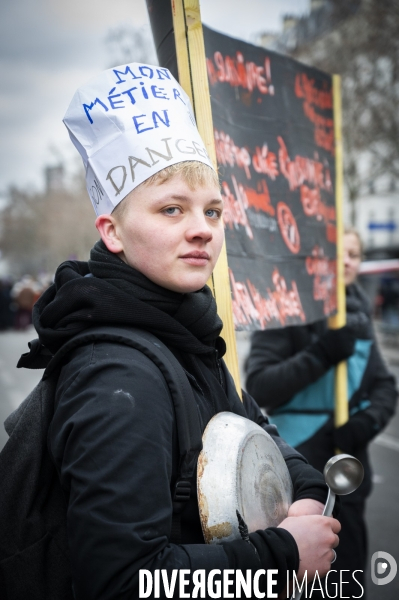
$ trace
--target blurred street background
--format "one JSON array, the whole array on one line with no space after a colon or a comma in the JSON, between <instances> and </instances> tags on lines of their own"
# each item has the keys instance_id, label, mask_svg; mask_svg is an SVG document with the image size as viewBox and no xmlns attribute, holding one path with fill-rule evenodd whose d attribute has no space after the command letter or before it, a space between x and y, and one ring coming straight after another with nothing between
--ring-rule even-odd
<instances>
[{"instance_id":1,"label":"blurred street background","mask_svg":"<svg viewBox=\"0 0 399 600\"><path fill-rule=\"evenodd\" d=\"M62 2L58 0L20 0L0 4L0 72L2 79L0 94L0 126L2 131L0 158L0 423L17 407L41 377L41 371L16 370L15 366L20 354L27 351L27 342L36 337L31 322L31 310L34 303L51 282L58 264L67 259L87 260L89 250L98 237L94 224L94 215L85 188L83 168L68 138L62 118L76 88L103 69L131 61L157 63L144 0L95 0ZM386 362L398 381L399 375L399 21L398 0L271 0L201 0L202 19L207 25L224 33L273 50L342 77L345 207L345 222L359 230L364 243L364 263L361 283L368 293L374 312L376 330ZM398 414L371 445L371 457L374 470L374 490L367 509L370 537L370 555L379 550L391 553L399 564L399 476L399 418ZM397 600L399 596L399 575L389 585L377 587L369 581L368 600ZM237 333L241 369L249 346L249 333ZM0 447L6 443L7 435L0 424Z\"/></svg>"}]
</instances>

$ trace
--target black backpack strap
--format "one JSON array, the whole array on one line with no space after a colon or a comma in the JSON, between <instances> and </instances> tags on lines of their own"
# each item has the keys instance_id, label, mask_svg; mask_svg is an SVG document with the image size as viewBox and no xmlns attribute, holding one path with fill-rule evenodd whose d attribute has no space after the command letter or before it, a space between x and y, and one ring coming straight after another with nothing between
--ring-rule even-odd
<instances>
[{"instance_id":1,"label":"black backpack strap","mask_svg":"<svg viewBox=\"0 0 399 600\"><path fill-rule=\"evenodd\" d=\"M98 326L81 332L66 343L62 347L51 360L47 367L43 377L47 378L60 365L67 354L77 347L93 342L104 341L127 345L138 350L148 357L158 367L166 381L172 397L175 411L180 458L177 478L173 495L173 514L171 542L180 543L181 536L180 517L182 511L190 498L192 478L195 472L198 456L202 448L202 433L197 406L191 386L183 368L170 350L154 335L141 329L103 326Z\"/></svg>"}]
</instances>

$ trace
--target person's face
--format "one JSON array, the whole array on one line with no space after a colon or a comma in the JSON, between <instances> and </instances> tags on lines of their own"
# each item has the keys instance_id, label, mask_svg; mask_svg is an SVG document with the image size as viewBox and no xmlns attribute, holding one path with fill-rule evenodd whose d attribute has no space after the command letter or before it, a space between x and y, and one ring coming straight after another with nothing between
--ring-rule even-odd
<instances>
[{"instance_id":1,"label":"person's face","mask_svg":"<svg viewBox=\"0 0 399 600\"><path fill-rule=\"evenodd\" d=\"M110 247L102 235L108 248L112 251L116 251L125 262L142 273L153 282L167 289L182 293L195 292L205 285L213 270L220 253L224 239L224 230L222 220L223 205L219 189L212 184L192 190L179 176L175 176L166 183L142 186L133 191L129 197L124 200L128 202L121 216L114 220L114 241L117 246Z\"/></svg>"},{"instance_id":2,"label":"person's face","mask_svg":"<svg viewBox=\"0 0 399 600\"><path fill-rule=\"evenodd\" d=\"M344 274L345 286L352 284L356 279L359 271L361 260L361 249L358 237L352 233L344 234Z\"/></svg>"}]
</instances>

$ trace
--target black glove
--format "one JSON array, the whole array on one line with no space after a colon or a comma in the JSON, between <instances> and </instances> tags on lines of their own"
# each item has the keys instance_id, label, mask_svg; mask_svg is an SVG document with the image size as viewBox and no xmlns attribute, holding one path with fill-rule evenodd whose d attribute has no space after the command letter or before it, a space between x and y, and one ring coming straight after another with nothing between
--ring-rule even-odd
<instances>
[{"instance_id":1,"label":"black glove","mask_svg":"<svg viewBox=\"0 0 399 600\"><path fill-rule=\"evenodd\" d=\"M356 336L359 339L372 339L373 336L371 320L364 307L359 300L350 296L347 296L346 301L346 324Z\"/></svg>"},{"instance_id":2,"label":"black glove","mask_svg":"<svg viewBox=\"0 0 399 600\"><path fill-rule=\"evenodd\" d=\"M377 425L373 418L366 413L362 412L358 412L352 417L342 426L334 430L333 435L334 443L336 448L345 453L352 454L365 447L370 440L377 434Z\"/></svg>"},{"instance_id":3,"label":"black glove","mask_svg":"<svg viewBox=\"0 0 399 600\"><path fill-rule=\"evenodd\" d=\"M330 329L320 337L318 341L313 344L309 347L309 351L316 355L324 364L328 368L334 366L340 362L345 360L353 354L355 345L356 337L354 333L349 326L345 326L338 329Z\"/></svg>"}]
</instances>

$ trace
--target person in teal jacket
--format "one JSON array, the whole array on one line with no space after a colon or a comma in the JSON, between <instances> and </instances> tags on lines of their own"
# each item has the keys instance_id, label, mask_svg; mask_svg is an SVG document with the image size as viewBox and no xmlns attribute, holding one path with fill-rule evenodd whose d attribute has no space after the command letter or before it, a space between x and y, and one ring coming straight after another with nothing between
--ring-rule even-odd
<instances>
[{"instance_id":1,"label":"person in teal jacket","mask_svg":"<svg viewBox=\"0 0 399 600\"><path fill-rule=\"evenodd\" d=\"M344 259L346 294L347 324L338 330L329 330L326 320L307 325L287 327L283 329L254 332L250 352L246 363L247 375L246 388L277 426L282 437L304 455L311 464L321 471L337 448L360 459L365 469L365 479L357 491L343 499L340 517L342 524L338 557L333 568L365 571L367 555L367 537L364 517L365 501L371 490L371 473L367 450L368 444L387 424L394 413L397 399L397 392L394 377L388 372L376 343L371 320L371 307L366 295L357 282L362 252L361 240L357 232L352 229L346 231L344 238ZM335 430L333 423L334 401L334 367L343 360L347 361L348 375L349 421ZM352 590L358 596L359 588Z\"/></svg>"}]
</instances>

